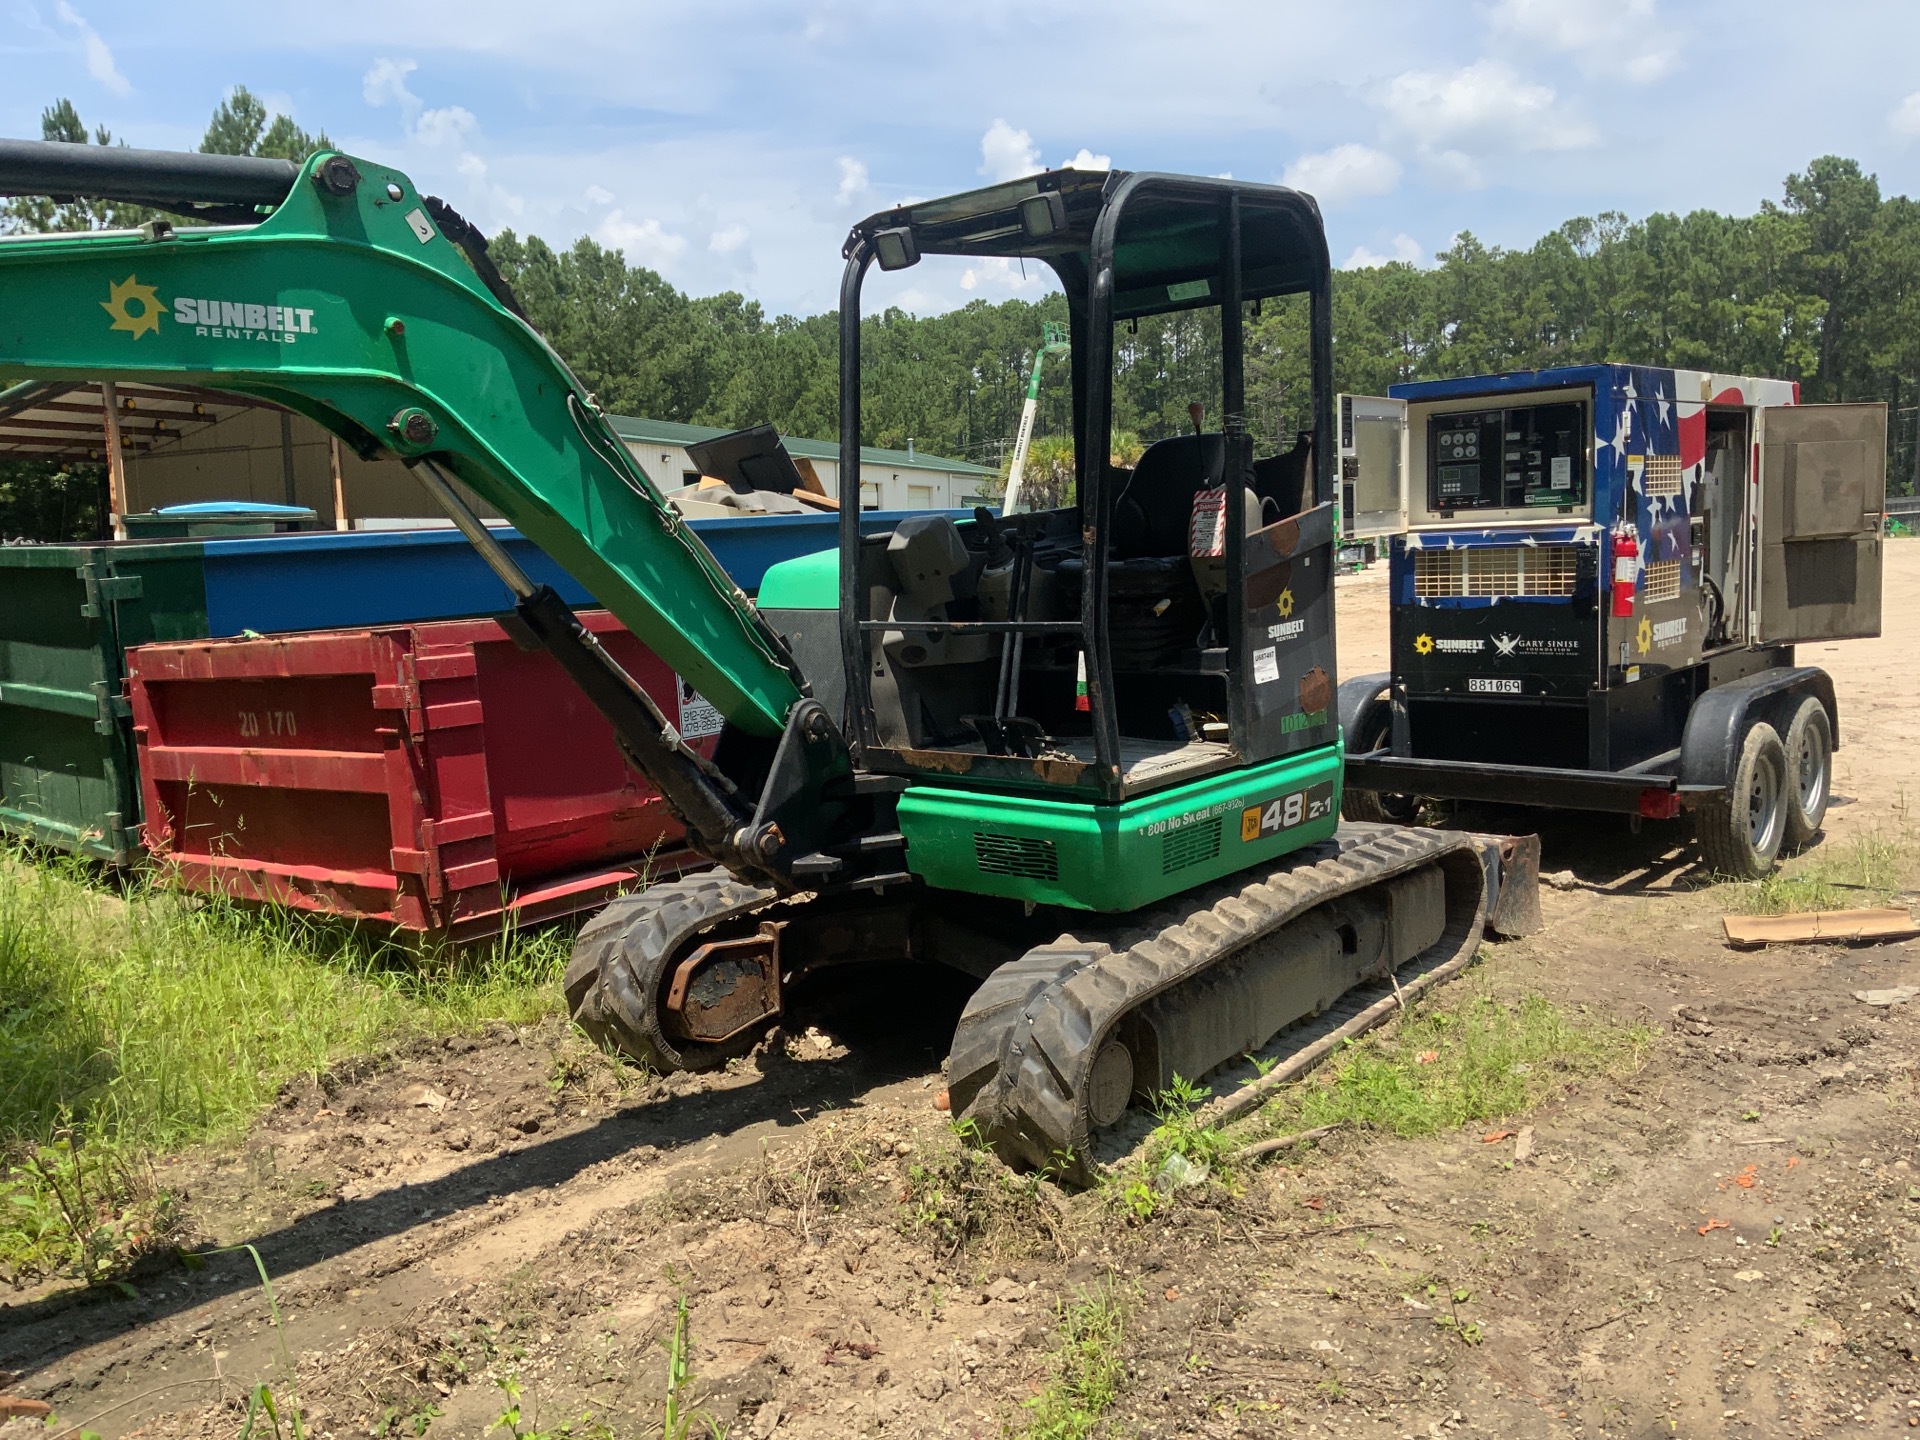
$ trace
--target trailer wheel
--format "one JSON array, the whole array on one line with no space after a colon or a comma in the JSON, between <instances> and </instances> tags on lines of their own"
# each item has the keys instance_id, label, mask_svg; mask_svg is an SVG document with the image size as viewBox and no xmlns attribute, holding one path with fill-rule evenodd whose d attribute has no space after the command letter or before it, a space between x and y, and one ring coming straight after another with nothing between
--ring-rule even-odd
<instances>
[{"instance_id":1,"label":"trailer wheel","mask_svg":"<svg viewBox=\"0 0 1920 1440\"><path fill-rule=\"evenodd\" d=\"M1785 747L1772 725L1756 722L1745 732L1730 786L1722 793L1695 811L1696 837L1705 862L1713 872L1743 879L1759 879L1770 873L1785 840L1791 788Z\"/></svg>"},{"instance_id":2,"label":"trailer wheel","mask_svg":"<svg viewBox=\"0 0 1920 1440\"><path fill-rule=\"evenodd\" d=\"M1784 739L1789 780L1786 822L1786 846L1797 851L1811 843L1823 823L1831 792L1832 728L1823 702L1809 695L1796 709Z\"/></svg>"},{"instance_id":3,"label":"trailer wheel","mask_svg":"<svg viewBox=\"0 0 1920 1440\"><path fill-rule=\"evenodd\" d=\"M1416 822L1419 802L1416 796L1363 790L1349 787L1342 791L1341 811L1343 818L1353 821L1409 825ZM1361 731L1360 745L1349 747L1363 754L1385 748L1391 740L1391 715L1386 706L1379 706L1366 720Z\"/></svg>"}]
</instances>

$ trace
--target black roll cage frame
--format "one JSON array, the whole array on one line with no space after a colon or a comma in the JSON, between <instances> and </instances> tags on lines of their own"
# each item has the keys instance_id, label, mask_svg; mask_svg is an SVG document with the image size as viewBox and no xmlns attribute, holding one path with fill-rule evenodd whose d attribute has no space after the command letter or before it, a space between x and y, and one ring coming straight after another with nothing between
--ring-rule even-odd
<instances>
[{"instance_id":1,"label":"black roll cage frame","mask_svg":"<svg viewBox=\"0 0 1920 1440\"><path fill-rule=\"evenodd\" d=\"M1113 331L1116 318L1139 318L1214 304L1216 297L1115 313L1115 259L1121 223L1131 203L1159 198L1214 209L1224 232L1220 264L1226 505L1229 594L1243 595L1246 560L1244 497L1253 445L1245 423L1243 226L1247 200L1255 200L1265 216L1288 214L1312 237L1307 284L1263 290L1261 294L1307 293L1310 300L1309 366L1314 430L1312 489L1302 509L1331 502L1335 493L1331 301L1331 270L1320 212L1312 197L1285 187L1152 172L1113 172L1108 178L1086 248L1068 253L1086 256L1084 288L1054 258L1059 245L1016 253L1052 266L1068 299L1077 489L1083 552L1081 617L1078 622L1012 621L990 627L997 631L1040 634L1078 628L1086 666L1094 754L1092 784L1106 802L1124 799L1121 748L1107 627L1107 554L1116 493L1110 494L1107 434L1111 431ZM840 295L839 633L851 726L848 740L857 766L906 774L924 774L924 767L879 742L875 722L867 635L886 626L868 615L868 588L859 583L861 491L861 292L876 254L875 231L911 221L913 206L863 220L848 237ZM1086 787L1083 776L1023 759L968 754L970 772ZM1245 680L1236 665L1229 670L1230 734L1246 734ZM1245 606L1229 604L1228 653L1242 653ZM919 254L1007 253L934 246Z\"/></svg>"}]
</instances>

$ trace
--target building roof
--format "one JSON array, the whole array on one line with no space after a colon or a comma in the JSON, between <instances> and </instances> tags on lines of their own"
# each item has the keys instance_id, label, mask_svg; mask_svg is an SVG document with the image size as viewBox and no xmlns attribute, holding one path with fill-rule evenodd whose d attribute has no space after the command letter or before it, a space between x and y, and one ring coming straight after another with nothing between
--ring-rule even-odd
<instances>
[{"instance_id":1,"label":"building roof","mask_svg":"<svg viewBox=\"0 0 1920 1440\"><path fill-rule=\"evenodd\" d=\"M0 458L38 458L60 460L100 461L106 448L102 393L98 382L27 381L0 391ZM241 396L194 387L122 382L117 386L118 418L123 453L131 459L165 447L249 408L274 408Z\"/></svg>"},{"instance_id":2,"label":"building roof","mask_svg":"<svg viewBox=\"0 0 1920 1440\"><path fill-rule=\"evenodd\" d=\"M708 440L730 432L721 428L610 414L608 418L617 434L625 441L683 446ZM925 453L863 446L860 453L863 466L910 468L969 475L997 475L997 470L964 461ZM839 459L839 443L782 436L782 442L791 455L835 461Z\"/></svg>"}]
</instances>

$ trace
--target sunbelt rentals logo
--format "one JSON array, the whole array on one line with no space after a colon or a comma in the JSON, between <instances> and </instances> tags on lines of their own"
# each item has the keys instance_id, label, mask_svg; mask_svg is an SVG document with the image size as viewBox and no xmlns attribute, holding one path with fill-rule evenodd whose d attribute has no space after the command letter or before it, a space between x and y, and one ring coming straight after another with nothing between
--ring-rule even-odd
<instances>
[{"instance_id":1,"label":"sunbelt rentals logo","mask_svg":"<svg viewBox=\"0 0 1920 1440\"><path fill-rule=\"evenodd\" d=\"M160 317L168 313L153 286L140 283L135 276L129 275L125 280L110 287L110 298L100 303L112 319L110 329L117 331L126 331L136 339L150 332L157 332L160 327Z\"/></svg>"},{"instance_id":2,"label":"sunbelt rentals logo","mask_svg":"<svg viewBox=\"0 0 1920 1440\"><path fill-rule=\"evenodd\" d=\"M1307 624L1304 619L1293 619L1295 603L1291 588L1282 589L1276 603L1277 612L1282 618L1280 623L1268 627L1268 638L1273 641L1289 640L1303 634Z\"/></svg>"},{"instance_id":3,"label":"sunbelt rentals logo","mask_svg":"<svg viewBox=\"0 0 1920 1440\"><path fill-rule=\"evenodd\" d=\"M314 309L273 303L181 296L166 304L153 285L143 283L131 274L124 280L111 285L108 299L99 303L111 318L110 330L128 332L135 340L160 331L162 317L170 316L175 325L187 326L196 337L248 340L291 345L299 338L317 333L313 323Z\"/></svg>"}]
</instances>

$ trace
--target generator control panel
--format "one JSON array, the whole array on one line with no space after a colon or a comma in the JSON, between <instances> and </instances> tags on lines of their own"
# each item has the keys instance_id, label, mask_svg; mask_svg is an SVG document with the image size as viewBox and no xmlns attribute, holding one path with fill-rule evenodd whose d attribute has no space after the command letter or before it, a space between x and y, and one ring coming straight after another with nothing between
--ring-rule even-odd
<instances>
[{"instance_id":1,"label":"generator control panel","mask_svg":"<svg viewBox=\"0 0 1920 1440\"><path fill-rule=\"evenodd\" d=\"M1585 402L1575 401L1437 414L1429 417L1427 438L1428 508L1436 512L1537 507L1566 511L1585 505L1588 497L1587 457L1590 433Z\"/></svg>"}]
</instances>

